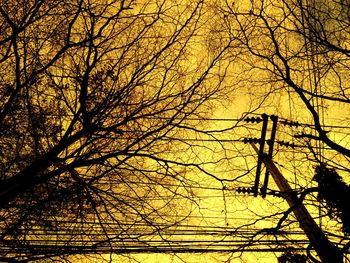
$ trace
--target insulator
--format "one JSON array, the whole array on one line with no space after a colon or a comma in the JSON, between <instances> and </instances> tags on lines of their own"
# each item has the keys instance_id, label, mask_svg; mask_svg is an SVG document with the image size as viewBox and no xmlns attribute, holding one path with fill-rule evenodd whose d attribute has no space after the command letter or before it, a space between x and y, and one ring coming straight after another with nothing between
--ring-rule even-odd
<instances>
[{"instance_id":1,"label":"insulator","mask_svg":"<svg viewBox=\"0 0 350 263\"><path fill-rule=\"evenodd\" d=\"M245 144L249 143L253 143L256 144L260 142L260 139L256 138L257 137L252 138L248 137L244 137L246 138L243 138L243 143Z\"/></svg>"},{"instance_id":2,"label":"insulator","mask_svg":"<svg viewBox=\"0 0 350 263\"><path fill-rule=\"evenodd\" d=\"M237 193L249 194L254 192L254 189L250 187L238 187L235 189Z\"/></svg>"},{"instance_id":3,"label":"insulator","mask_svg":"<svg viewBox=\"0 0 350 263\"><path fill-rule=\"evenodd\" d=\"M262 120L262 118L258 117L256 117L255 120L256 123L260 123Z\"/></svg>"},{"instance_id":4,"label":"insulator","mask_svg":"<svg viewBox=\"0 0 350 263\"><path fill-rule=\"evenodd\" d=\"M245 189L245 193L249 194L252 193L252 188L248 187L246 188Z\"/></svg>"},{"instance_id":5,"label":"insulator","mask_svg":"<svg viewBox=\"0 0 350 263\"><path fill-rule=\"evenodd\" d=\"M250 123L248 122L255 123L255 122L258 123L262 121L263 120L259 117L248 117L244 119L244 121Z\"/></svg>"},{"instance_id":6,"label":"insulator","mask_svg":"<svg viewBox=\"0 0 350 263\"><path fill-rule=\"evenodd\" d=\"M281 140L283 141L277 141L278 144L282 146L289 147L293 148L293 149L298 145L293 144L295 143L288 142Z\"/></svg>"},{"instance_id":7,"label":"insulator","mask_svg":"<svg viewBox=\"0 0 350 263\"><path fill-rule=\"evenodd\" d=\"M287 125L288 121L287 120L286 120L279 121L282 123L280 124Z\"/></svg>"},{"instance_id":8,"label":"insulator","mask_svg":"<svg viewBox=\"0 0 350 263\"><path fill-rule=\"evenodd\" d=\"M288 126L293 127L291 126L299 127L300 125L301 124L297 121L293 121L283 120L279 122L285 126Z\"/></svg>"}]
</instances>

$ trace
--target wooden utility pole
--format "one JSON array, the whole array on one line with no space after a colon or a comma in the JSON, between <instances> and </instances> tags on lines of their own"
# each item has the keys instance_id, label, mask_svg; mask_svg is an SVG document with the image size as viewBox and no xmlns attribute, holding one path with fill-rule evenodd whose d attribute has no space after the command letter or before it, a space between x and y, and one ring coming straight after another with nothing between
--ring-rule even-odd
<instances>
[{"instance_id":1,"label":"wooden utility pole","mask_svg":"<svg viewBox=\"0 0 350 263\"><path fill-rule=\"evenodd\" d=\"M343 263L343 255L339 248L338 248L331 243L317 224L311 216L308 211L302 203L298 200L297 196L292 194L287 194L293 192L293 190L290 186L288 182L281 173L268 155L264 154L263 161L270 173L276 184L281 192L286 193L284 197L288 203L290 207L294 208L293 212L299 223L309 240L311 245L317 253L320 259L324 263ZM256 152L259 153L258 148L253 144L251 144Z\"/></svg>"}]
</instances>

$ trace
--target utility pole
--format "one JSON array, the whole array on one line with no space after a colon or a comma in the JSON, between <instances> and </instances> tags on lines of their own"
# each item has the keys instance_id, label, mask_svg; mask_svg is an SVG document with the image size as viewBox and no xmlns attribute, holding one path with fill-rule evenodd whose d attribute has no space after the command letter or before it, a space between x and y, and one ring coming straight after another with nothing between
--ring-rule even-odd
<instances>
[{"instance_id":1,"label":"utility pole","mask_svg":"<svg viewBox=\"0 0 350 263\"><path fill-rule=\"evenodd\" d=\"M250 143L265 165L267 170L270 174L281 192L286 193L284 197L291 208L293 208L293 212L299 223L309 240L311 245L315 249L322 263L343 263L343 255L339 248L338 248L331 243L325 235L321 228L318 226L305 207L295 194L288 194L293 192L293 190L289 184L272 160L272 150L269 151L269 154L264 154L261 158L262 146L259 150L254 143ZM265 176L264 186L262 189L263 198L266 193L267 179ZM274 127L272 132L275 132L277 120L274 120ZM263 124L263 134L266 133L266 124ZM265 143L260 139L260 147ZM273 141L270 141L270 148L273 144ZM274 140L274 133L272 136ZM262 136L265 137L265 134Z\"/></svg>"}]
</instances>

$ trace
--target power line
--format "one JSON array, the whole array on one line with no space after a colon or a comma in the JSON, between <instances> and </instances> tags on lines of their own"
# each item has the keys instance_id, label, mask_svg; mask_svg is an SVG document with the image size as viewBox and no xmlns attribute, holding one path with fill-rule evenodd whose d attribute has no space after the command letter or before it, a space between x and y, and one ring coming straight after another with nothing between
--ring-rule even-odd
<instances>
[{"instance_id":1,"label":"power line","mask_svg":"<svg viewBox=\"0 0 350 263\"><path fill-rule=\"evenodd\" d=\"M136 117L141 119L158 120L171 120L194 121L208 121L231 122L241 122L250 117L234 118L228 118L206 117L185 117L183 118L179 117L171 118L173 117L149 116L138 116ZM302 122L294 121L287 118L279 117L280 121L279 121L282 125L287 126L300 126L313 128L316 126L313 124ZM74 117L74 114L60 114L44 113L40 113L41 115L51 117ZM325 128L350 129L350 125L321 125ZM261 116L263 114L255 113L249 113L249 115L257 116ZM105 116L109 119L123 119L117 117L109 116ZM30 114L22 112L20 115L26 116ZM131 118L132 120L136 118Z\"/></svg>"}]
</instances>

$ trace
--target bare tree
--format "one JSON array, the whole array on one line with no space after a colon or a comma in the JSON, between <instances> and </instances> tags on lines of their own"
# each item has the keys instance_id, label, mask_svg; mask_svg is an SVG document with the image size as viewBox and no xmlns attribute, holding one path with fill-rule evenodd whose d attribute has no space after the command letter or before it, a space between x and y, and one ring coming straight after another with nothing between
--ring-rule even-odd
<instances>
[{"instance_id":1,"label":"bare tree","mask_svg":"<svg viewBox=\"0 0 350 263\"><path fill-rule=\"evenodd\" d=\"M318 184L314 181L315 167L318 172L323 167L328 167L323 178L338 172L345 182L349 182L349 159L350 155L349 134L349 83L349 10L350 6L347 1L310 1L288 0L282 1L262 0L260 1L219 1L216 7L222 18L222 29L232 41L239 41L241 50L241 68L236 77L241 79L242 92L251 93L257 108L271 114L276 114L288 118L279 123L279 146L273 159L281 164L280 168L285 170L288 178L295 190L295 200L307 206L315 217L327 217L326 223L332 216L327 206L323 198L317 198L317 193L324 197L325 184L320 183L320 176L317 180ZM347 252L349 245L346 232L341 233L341 223L336 228L332 228L329 222L322 226L324 232L342 254ZM287 220L296 206L288 209L288 211L280 210L280 216L277 212L269 216L279 219L273 230L281 230L288 225ZM290 146L290 155L281 146ZM280 139L294 141L288 145ZM320 205L322 213L318 214L317 209ZM346 189L346 184L342 183L341 189ZM341 184L337 174L337 184ZM291 122L298 120L303 123ZM336 235L340 239L333 239Z\"/></svg>"},{"instance_id":2,"label":"bare tree","mask_svg":"<svg viewBox=\"0 0 350 263\"><path fill-rule=\"evenodd\" d=\"M100 248L106 253L131 246L135 240L152 235L171 225L175 225L191 212L192 180L187 175L194 169L203 170L201 163L185 156L192 146L178 143L189 132L195 132L202 117L210 113L211 101L220 98L222 89L221 84L225 70L215 67L226 47L217 49L208 58L205 54L206 17L203 0L181 3L164 0L145 1L83 0L55 1L47 0L27 0L23 1L6 1L0 5L0 92L1 100L0 123L1 163L0 206L1 260L32 260L63 255L91 253ZM179 205L175 198L162 199L163 195L184 197L190 200Z\"/></svg>"}]
</instances>

